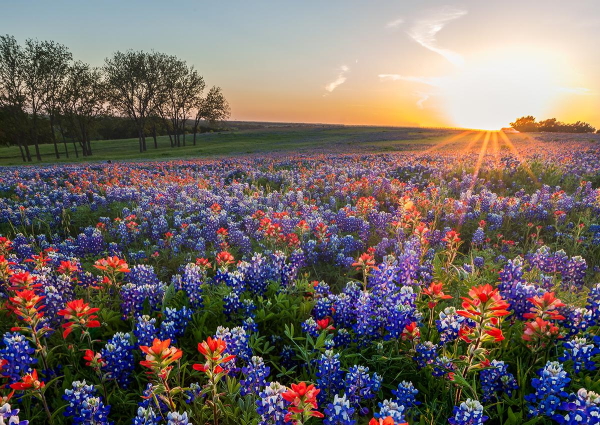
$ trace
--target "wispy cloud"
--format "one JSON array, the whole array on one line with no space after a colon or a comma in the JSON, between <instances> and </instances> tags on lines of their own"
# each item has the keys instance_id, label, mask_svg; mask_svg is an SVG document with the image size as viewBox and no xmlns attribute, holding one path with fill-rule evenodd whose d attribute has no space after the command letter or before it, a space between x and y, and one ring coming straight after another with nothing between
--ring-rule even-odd
<instances>
[{"instance_id":1,"label":"wispy cloud","mask_svg":"<svg viewBox=\"0 0 600 425\"><path fill-rule=\"evenodd\" d=\"M420 109L424 109L424 102L428 100L430 97L430 96L428 93L418 92L415 93L420 96L419 100L416 103L418 108Z\"/></svg>"},{"instance_id":2,"label":"wispy cloud","mask_svg":"<svg viewBox=\"0 0 600 425\"><path fill-rule=\"evenodd\" d=\"M440 87L445 79L441 77L434 77L412 76L405 76L398 74L379 74L378 76L381 81L406 81L419 83L435 87Z\"/></svg>"},{"instance_id":3,"label":"wispy cloud","mask_svg":"<svg viewBox=\"0 0 600 425\"><path fill-rule=\"evenodd\" d=\"M446 24L467 14L466 10L457 9L446 7L433 11L429 16L417 20L407 33L411 38L424 47L442 56L447 60L457 66L461 66L464 61L460 54L449 49L445 49L438 46L436 35L446 26Z\"/></svg>"},{"instance_id":4,"label":"wispy cloud","mask_svg":"<svg viewBox=\"0 0 600 425\"><path fill-rule=\"evenodd\" d=\"M386 24L386 28L391 29L396 28L403 24L406 21L402 18L398 18L398 19L391 21L390 22Z\"/></svg>"},{"instance_id":5,"label":"wispy cloud","mask_svg":"<svg viewBox=\"0 0 600 425\"><path fill-rule=\"evenodd\" d=\"M589 95L593 94L591 90L587 88L581 87L561 87L557 90L563 93L566 93L578 95Z\"/></svg>"},{"instance_id":6,"label":"wispy cloud","mask_svg":"<svg viewBox=\"0 0 600 425\"><path fill-rule=\"evenodd\" d=\"M330 83L325 86L325 90L330 93L334 91L335 89L341 85L346 82L347 78L346 77L346 73L350 71L349 67L344 65L340 67L339 72L336 79Z\"/></svg>"}]
</instances>

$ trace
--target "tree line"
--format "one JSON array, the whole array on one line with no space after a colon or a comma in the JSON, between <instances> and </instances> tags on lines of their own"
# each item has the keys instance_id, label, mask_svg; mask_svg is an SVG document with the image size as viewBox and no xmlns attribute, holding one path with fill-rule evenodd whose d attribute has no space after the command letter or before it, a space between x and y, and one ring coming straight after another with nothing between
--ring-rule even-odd
<instances>
[{"instance_id":1,"label":"tree line","mask_svg":"<svg viewBox=\"0 0 600 425\"><path fill-rule=\"evenodd\" d=\"M186 146L186 131L189 127L193 135L192 143L196 145L196 134L205 122L212 126L230 117L230 109L220 87L213 86L205 93L206 86L203 78L194 67L175 56L157 52L131 51L118 51L106 60L101 68L74 59L67 46L51 41L27 39L22 46L12 35L0 36L0 143L18 146L23 160L30 163L33 157L42 160L39 146L43 143L53 143L55 157L68 156L71 143L76 157L92 155L91 142L92 136L136 135L141 153L147 150L147 138L152 138L156 149L158 135L167 134L172 148Z\"/></svg>"},{"instance_id":2,"label":"tree line","mask_svg":"<svg viewBox=\"0 0 600 425\"><path fill-rule=\"evenodd\" d=\"M595 127L586 122L578 121L574 123L565 123L558 121L555 117L537 122L535 117L531 116L525 116L515 120L515 122L510 123L511 127L521 132L550 132L573 133L592 133L596 131Z\"/></svg>"}]
</instances>

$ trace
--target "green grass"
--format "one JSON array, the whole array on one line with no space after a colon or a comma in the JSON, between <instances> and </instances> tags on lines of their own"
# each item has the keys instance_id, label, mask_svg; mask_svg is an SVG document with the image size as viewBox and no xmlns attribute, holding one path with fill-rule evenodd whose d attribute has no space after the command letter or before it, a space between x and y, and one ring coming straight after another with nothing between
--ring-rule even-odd
<instances>
[{"instance_id":1,"label":"green grass","mask_svg":"<svg viewBox=\"0 0 600 425\"><path fill-rule=\"evenodd\" d=\"M456 130L443 130L375 127L313 127L268 128L233 131L218 133L205 133L197 136L197 145L192 147L192 135L186 135L187 147L171 148L168 137L163 135L158 138L158 148L154 149L154 143L151 137L147 138L147 151L140 154L137 139L107 140L92 141L93 157L75 159L72 144L68 144L70 159L63 154L64 146L60 145L61 159L57 160L54 156L53 145L41 145L40 149L44 163L120 160L150 160L207 157L242 154L251 154L267 152L297 152L314 153L332 151L367 151L378 152L407 150L411 145L417 145L421 148L426 148L454 134ZM0 147L0 165L23 165L18 147Z\"/></svg>"}]
</instances>

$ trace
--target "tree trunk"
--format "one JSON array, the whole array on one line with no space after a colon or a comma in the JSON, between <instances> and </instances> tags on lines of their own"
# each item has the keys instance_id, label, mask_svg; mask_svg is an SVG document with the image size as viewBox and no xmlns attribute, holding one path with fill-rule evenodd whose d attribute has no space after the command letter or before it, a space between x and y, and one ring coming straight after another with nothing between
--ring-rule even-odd
<instances>
[{"instance_id":1,"label":"tree trunk","mask_svg":"<svg viewBox=\"0 0 600 425\"><path fill-rule=\"evenodd\" d=\"M53 114L50 114L50 119L51 135L54 146L55 153L56 159L60 159L60 155L59 153L57 141L55 133L54 124L54 118Z\"/></svg>"},{"instance_id":2,"label":"tree trunk","mask_svg":"<svg viewBox=\"0 0 600 425\"><path fill-rule=\"evenodd\" d=\"M42 161L41 153L40 153L38 136L37 119L37 113L35 112L34 111L33 116L32 137L34 142L36 157L38 161Z\"/></svg>"},{"instance_id":3,"label":"tree trunk","mask_svg":"<svg viewBox=\"0 0 600 425\"><path fill-rule=\"evenodd\" d=\"M79 155L76 142L74 138L71 139L74 147L76 158L79 158Z\"/></svg>"},{"instance_id":4,"label":"tree trunk","mask_svg":"<svg viewBox=\"0 0 600 425\"><path fill-rule=\"evenodd\" d=\"M196 146L196 136L197 130L197 126L198 125L194 126L193 131L193 145Z\"/></svg>"},{"instance_id":5,"label":"tree trunk","mask_svg":"<svg viewBox=\"0 0 600 425\"><path fill-rule=\"evenodd\" d=\"M156 123L154 123L153 126L153 132L154 148L156 149L158 148L157 143L157 136L156 127Z\"/></svg>"},{"instance_id":6,"label":"tree trunk","mask_svg":"<svg viewBox=\"0 0 600 425\"><path fill-rule=\"evenodd\" d=\"M23 162L26 162L26 157L22 146L19 140L18 142L18 146L20 150L20 152Z\"/></svg>"},{"instance_id":7,"label":"tree trunk","mask_svg":"<svg viewBox=\"0 0 600 425\"><path fill-rule=\"evenodd\" d=\"M64 129L63 129L61 120L59 118L59 129L64 146L65 150L65 154L67 158L69 158L69 154L68 147L64 132Z\"/></svg>"}]
</instances>

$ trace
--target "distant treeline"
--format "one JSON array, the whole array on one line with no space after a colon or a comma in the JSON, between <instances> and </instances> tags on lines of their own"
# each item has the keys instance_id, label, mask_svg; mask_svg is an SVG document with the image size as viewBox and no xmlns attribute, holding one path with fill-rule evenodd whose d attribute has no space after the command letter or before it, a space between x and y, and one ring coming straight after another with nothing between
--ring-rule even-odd
<instances>
[{"instance_id":1,"label":"distant treeline","mask_svg":"<svg viewBox=\"0 0 600 425\"><path fill-rule=\"evenodd\" d=\"M596 131L595 127L586 122L578 121L574 123L564 123L559 121L555 118L547 119L542 121L536 122L536 118L532 116L526 116L519 118L514 122L510 123L511 127L521 132L550 132L573 133L592 133Z\"/></svg>"},{"instance_id":2,"label":"distant treeline","mask_svg":"<svg viewBox=\"0 0 600 425\"><path fill-rule=\"evenodd\" d=\"M196 145L196 133L213 128L230 116L229 105L219 87L214 86L205 93L205 81L195 68L174 56L156 52L131 51L119 52L106 59L103 67L94 67L80 61L74 61L67 46L51 41L26 40L22 46L10 35L0 36L0 145L15 145L19 147L23 161L31 161L33 155L41 162L39 144L53 143L55 157L69 156L69 144L76 157L92 155L91 139L138 138L140 152L147 150L146 137L152 137L156 148L158 135L169 135L170 147L186 146L186 133L193 133L192 142Z\"/></svg>"}]
</instances>

